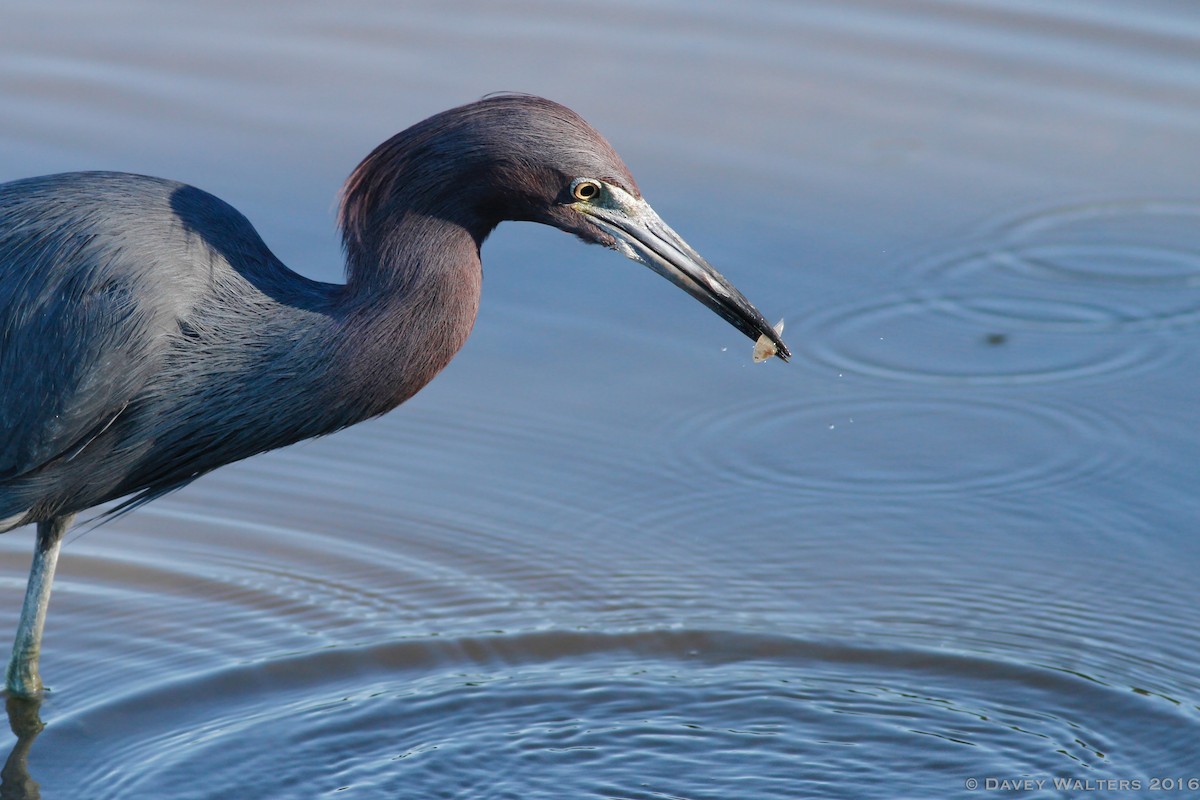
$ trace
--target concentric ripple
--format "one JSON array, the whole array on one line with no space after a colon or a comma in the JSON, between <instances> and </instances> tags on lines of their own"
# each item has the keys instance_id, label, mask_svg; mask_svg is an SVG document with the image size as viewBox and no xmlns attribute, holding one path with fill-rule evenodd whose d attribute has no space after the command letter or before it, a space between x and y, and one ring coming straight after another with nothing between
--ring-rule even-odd
<instances>
[{"instance_id":1,"label":"concentric ripple","mask_svg":"<svg viewBox=\"0 0 1200 800\"><path fill-rule=\"evenodd\" d=\"M89 798L172 798L364 796L371 797L607 798L738 797L744 784L759 798L830 797L893 797L904 794L906 781L928 788L928 769L945 776L944 796L954 796L972 776L1018 774L1143 778L1178 760L1197 732L1196 720L1121 686L1051 667L1012 664L964 653L863 647L721 631L653 631L603 634L550 631L518 635L389 644L362 650L325 650L214 673L198 679L128 694L57 722L38 744L48 750L64 748L75 757L45 784L69 784Z\"/></svg>"},{"instance_id":2,"label":"concentric ripple","mask_svg":"<svg viewBox=\"0 0 1200 800\"><path fill-rule=\"evenodd\" d=\"M1200 204L1149 200L1086 204L1056 209L1028 216L1011 224L1006 233L1006 240L1020 247L1016 257L1009 266L1076 280L1142 285L1166 285L1182 287L1200 287Z\"/></svg>"},{"instance_id":3,"label":"concentric ripple","mask_svg":"<svg viewBox=\"0 0 1200 800\"><path fill-rule=\"evenodd\" d=\"M1005 402L995 399L949 396L932 398L860 398L816 403L797 396L771 403L701 412L677 427L675 448L699 481L722 482L732 479L766 490L781 487L823 494L932 497L987 492L1008 492L1094 479L1123 469L1129 457L1129 432L1120 418L1081 406Z\"/></svg>"},{"instance_id":4,"label":"concentric ripple","mask_svg":"<svg viewBox=\"0 0 1200 800\"><path fill-rule=\"evenodd\" d=\"M979 235L979 242L946 255L945 251L913 266L922 288L909 294L835 308L810 318L800 342L813 359L835 369L900 381L940 384L1020 384L1103 378L1155 368L1180 344L1177 337L1155 336L1155 332L1200 322L1200 205L1182 202L1132 201L1075 205L1038 212L1001 223Z\"/></svg>"},{"instance_id":5,"label":"concentric ripple","mask_svg":"<svg viewBox=\"0 0 1200 800\"><path fill-rule=\"evenodd\" d=\"M895 380L950 385L957 384L1012 385L1092 378L1154 367L1168 351L1157 337L1129 335L1123 328L1140 314L1134 310L1047 297L977 292L896 297L866 304L839 307L810 318L798 340L810 356L831 368Z\"/></svg>"},{"instance_id":6,"label":"concentric ripple","mask_svg":"<svg viewBox=\"0 0 1200 800\"><path fill-rule=\"evenodd\" d=\"M920 262L913 269L926 279L970 280L974 282L992 279L1025 281L1025 288L1059 286L1095 304L1117 304L1120 328L1127 330L1152 329L1200 323L1200 202L1145 200L1081 204L1049 209L1002 222L981 234L979 242L948 255L943 253Z\"/></svg>"},{"instance_id":7,"label":"concentric ripple","mask_svg":"<svg viewBox=\"0 0 1200 800\"><path fill-rule=\"evenodd\" d=\"M930 259L924 270L959 276L988 268L1000 268L1037 276L1099 283L1150 286L1200 287L1200 203L1176 201L1146 200L1090 203L1051 208L1004 221L981 237L992 244L951 259Z\"/></svg>"}]
</instances>

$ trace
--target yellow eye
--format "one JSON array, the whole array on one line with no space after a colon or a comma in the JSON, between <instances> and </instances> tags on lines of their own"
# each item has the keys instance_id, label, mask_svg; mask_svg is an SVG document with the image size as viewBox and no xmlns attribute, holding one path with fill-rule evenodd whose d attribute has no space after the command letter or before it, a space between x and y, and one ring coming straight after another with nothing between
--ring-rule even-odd
<instances>
[{"instance_id":1,"label":"yellow eye","mask_svg":"<svg viewBox=\"0 0 1200 800\"><path fill-rule=\"evenodd\" d=\"M599 195L601 188L598 182L588 179L577 179L573 185L572 190L572 194L577 200L584 201L589 201L595 198Z\"/></svg>"}]
</instances>

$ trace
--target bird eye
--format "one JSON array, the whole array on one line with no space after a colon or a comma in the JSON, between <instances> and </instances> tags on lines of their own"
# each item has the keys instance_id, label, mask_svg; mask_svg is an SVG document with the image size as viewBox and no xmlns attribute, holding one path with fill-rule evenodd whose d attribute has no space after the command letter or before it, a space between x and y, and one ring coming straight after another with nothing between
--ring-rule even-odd
<instances>
[{"instance_id":1,"label":"bird eye","mask_svg":"<svg viewBox=\"0 0 1200 800\"><path fill-rule=\"evenodd\" d=\"M572 194L577 200L584 201L588 201L593 199L599 195L601 187L596 181L581 178L576 180L572 187Z\"/></svg>"}]
</instances>

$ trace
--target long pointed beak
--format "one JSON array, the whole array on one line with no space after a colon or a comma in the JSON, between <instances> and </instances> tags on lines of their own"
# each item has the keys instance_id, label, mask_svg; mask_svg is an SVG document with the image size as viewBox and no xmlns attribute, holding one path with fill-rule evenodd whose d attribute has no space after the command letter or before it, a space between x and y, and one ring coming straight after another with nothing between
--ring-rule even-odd
<instances>
[{"instance_id":1,"label":"long pointed beak","mask_svg":"<svg viewBox=\"0 0 1200 800\"><path fill-rule=\"evenodd\" d=\"M601 196L593 201L576 203L575 208L586 215L615 239L615 248L631 259L644 264L682 289L714 311L752 340L765 336L775 347L777 356L786 361L791 354L778 332L740 292L663 221L648 203L606 182Z\"/></svg>"}]
</instances>

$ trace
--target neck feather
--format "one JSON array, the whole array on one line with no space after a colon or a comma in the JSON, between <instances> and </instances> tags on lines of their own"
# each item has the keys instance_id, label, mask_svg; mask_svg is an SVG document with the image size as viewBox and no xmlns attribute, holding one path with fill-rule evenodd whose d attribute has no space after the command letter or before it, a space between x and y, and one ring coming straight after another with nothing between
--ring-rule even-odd
<instances>
[{"instance_id":1,"label":"neck feather","mask_svg":"<svg viewBox=\"0 0 1200 800\"><path fill-rule=\"evenodd\" d=\"M349 422L381 414L407 400L441 371L464 344L476 317L481 292L482 274L477 236L463 226L409 211L387 226L387 233L369 248L347 245L347 282L338 347L334 362L338 371L337 394L355 418Z\"/></svg>"}]
</instances>

